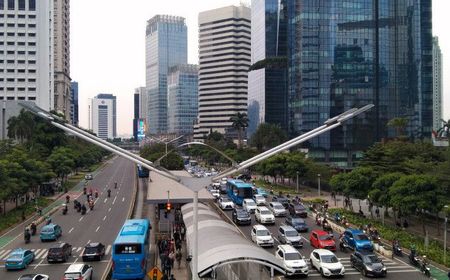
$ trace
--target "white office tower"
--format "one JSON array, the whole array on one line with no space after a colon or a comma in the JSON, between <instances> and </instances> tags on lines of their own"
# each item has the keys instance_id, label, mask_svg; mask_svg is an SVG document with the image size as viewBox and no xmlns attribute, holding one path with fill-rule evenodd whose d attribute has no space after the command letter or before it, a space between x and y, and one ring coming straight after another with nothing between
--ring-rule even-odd
<instances>
[{"instance_id":1,"label":"white office tower","mask_svg":"<svg viewBox=\"0 0 450 280\"><path fill-rule=\"evenodd\" d=\"M104 139L111 139L115 138L117 134L116 115L116 97L111 94L98 94L97 96L90 100L89 111L89 129L93 131L99 138Z\"/></svg>"},{"instance_id":2,"label":"white office tower","mask_svg":"<svg viewBox=\"0 0 450 280\"><path fill-rule=\"evenodd\" d=\"M247 113L247 83L251 52L251 20L250 8L242 6L229 6L199 13L199 81L198 85L199 97L198 123L194 127L194 139L202 140L212 131L217 131L236 138L235 130L231 126L230 118L238 113Z\"/></svg>"},{"instance_id":3,"label":"white office tower","mask_svg":"<svg viewBox=\"0 0 450 280\"><path fill-rule=\"evenodd\" d=\"M54 74L53 59L53 0L18 0L12 1L0 0L0 101L13 101L22 100L33 101L40 107L46 110L50 110L54 108L53 95L54 89L53 78Z\"/></svg>"},{"instance_id":4,"label":"white office tower","mask_svg":"<svg viewBox=\"0 0 450 280\"><path fill-rule=\"evenodd\" d=\"M442 55L441 50L439 44L438 37L433 37L432 60L433 58L433 130L435 131L439 130L442 126L442 120L441 122L442 116Z\"/></svg>"},{"instance_id":5,"label":"white office tower","mask_svg":"<svg viewBox=\"0 0 450 280\"><path fill-rule=\"evenodd\" d=\"M55 97L55 110L64 114L67 120L71 120L71 92L70 63L70 0L54 0L54 78L55 87L54 91Z\"/></svg>"}]
</instances>

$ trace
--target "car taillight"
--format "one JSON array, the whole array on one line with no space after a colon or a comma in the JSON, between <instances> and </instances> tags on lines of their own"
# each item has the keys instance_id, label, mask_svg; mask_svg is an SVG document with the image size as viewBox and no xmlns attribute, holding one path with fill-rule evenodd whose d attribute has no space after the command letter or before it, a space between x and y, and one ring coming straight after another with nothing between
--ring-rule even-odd
<instances>
[{"instance_id":1,"label":"car taillight","mask_svg":"<svg viewBox=\"0 0 450 280\"><path fill-rule=\"evenodd\" d=\"M145 266L145 259L143 259L141 263L141 266L143 270Z\"/></svg>"}]
</instances>

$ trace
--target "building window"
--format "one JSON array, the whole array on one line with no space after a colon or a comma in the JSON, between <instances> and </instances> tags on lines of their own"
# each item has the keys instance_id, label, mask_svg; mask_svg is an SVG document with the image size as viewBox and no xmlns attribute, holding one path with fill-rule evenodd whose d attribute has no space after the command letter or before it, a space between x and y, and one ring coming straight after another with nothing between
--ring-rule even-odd
<instances>
[{"instance_id":1,"label":"building window","mask_svg":"<svg viewBox=\"0 0 450 280\"><path fill-rule=\"evenodd\" d=\"M26 16L24 14L20 14L19 13L18 18L25 18Z\"/></svg>"},{"instance_id":2,"label":"building window","mask_svg":"<svg viewBox=\"0 0 450 280\"><path fill-rule=\"evenodd\" d=\"M36 18L36 15L27 15L29 16L27 17L32 19Z\"/></svg>"},{"instance_id":3,"label":"building window","mask_svg":"<svg viewBox=\"0 0 450 280\"><path fill-rule=\"evenodd\" d=\"M8 13L7 18L15 18L15 15L13 14L9 14Z\"/></svg>"},{"instance_id":4,"label":"building window","mask_svg":"<svg viewBox=\"0 0 450 280\"><path fill-rule=\"evenodd\" d=\"M25 27L25 24L20 24L19 22L18 27L22 28Z\"/></svg>"},{"instance_id":5,"label":"building window","mask_svg":"<svg viewBox=\"0 0 450 280\"><path fill-rule=\"evenodd\" d=\"M36 7L36 1L34 0L29 0L29 10L31 11L35 11Z\"/></svg>"},{"instance_id":6,"label":"building window","mask_svg":"<svg viewBox=\"0 0 450 280\"><path fill-rule=\"evenodd\" d=\"M15 24L13 23L8 23L7 26L10 27L15 27Z\"/></svg>"},{"instance_id":7,"label":"building window","mask_svg":"<svg viewBox=\"0 0 450 280\"><path fill-rule=\"evenodd\" d=\"M4 8L4 0L0 0L0 10L3 10Z\"/></svg>"},{"instance_id":8,"label":"building window","mask_svg":"<svg viewBox=\"0 0 450 280\"><path fill-rule=\"evenodd\" d=\"M14 10L15 8L15 0L8 0L8 10Z\"/></svg>"},{"instance_id":9,"label":"building window","mask_svg":"<svg viewBox=\"0 0 450 280\"><path fill-rule=\"evenodd\" d=\"M25 10L25 0L19 0L18 2L19 6L19 10Z\"/></svg>"},{"instance_id":10,"label":"building window","mask_svg":"<svg viewBox=\"0 0 450 280\"><path fill-rule=\"evenodd\" d=\"M36 97L28 97L28 100L32 101L36 100Z\"/></svg>"},{"instance_id":11,"label":"building window","mask_svg":"<svg viewBox=\"0 0 450 280\"><path fill-rule=\"evenodd\" d=\"M21 46L25 46L25 42L18 42L18 45Z\"/></svg>"}]
</instances>

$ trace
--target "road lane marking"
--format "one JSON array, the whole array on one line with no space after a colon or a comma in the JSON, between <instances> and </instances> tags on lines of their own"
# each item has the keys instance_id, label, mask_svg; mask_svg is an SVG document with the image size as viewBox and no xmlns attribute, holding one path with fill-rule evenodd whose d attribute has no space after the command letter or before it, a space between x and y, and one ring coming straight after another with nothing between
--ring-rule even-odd
<instances>
[{"instance_id":1,"label":"road lane marking","mask_svg":"<svg viewBox=\"0 0 450 280\"><path fill-rule=\"evenodd\" d=\"M77 262L78 258L76 258L73 263L74 264Z\"/></svg>"},{"instance_id":2,"label":"road lane marking","mask_svg":"<svg viewBox=\"0 0 450 280\"><path fill-rule=\"evenodd\" d=\"M125 201L125 197L123 197L122 200L123 203Z\"/></svg>"},{"instance_id":3,"label":"road lane marking","mask_svg":"<svg viewBox=\"0 0 450 280\"><path fill-rule=\"evenodd\" d=\"M105 250L105 255L108 255L111 249L111 245L108 245L106 251Z\"/></svg>"},{"instance_id":4,"label":"road lane marking","mask_svg":"<svg viewBox=\"0 0 450 280\"><path fill-rule=\"evenodd\" d=\"M80 223L83 219L85 217L83 216L82 216L79 220Z\"/></svg>"},{"instance_id":5,"label":"road lane marking","mask_svg":"<svg viewBox=\"0 0 450 280\"><path fill-rule=\"evenodd\" d=\"M54 263L48 264L50 263L35 264L31 264L27 266L29 267L33 267L38 266L38 265L42 267L43 266L66 266L72 263L66 262L62 263ZM107 263L111 260L100 260L102 261L98 261L95 263ZM4 265L0 265L0 268L5 268L5 266Z\"/></svg>"},{"instance_id":6,"label":"road lane marking","mask_svg":"<svg viewBox=\"0 0 450 280\"><path fill-rule=\"evenodd\" d=\"M111 210L111 208L109 208L108 211L109 213Z\"/></svg>"},{"instance_id":7,"label":"road lane marking","mask_svg":"<svg viewBox=\"0 0 450 280\"><path fill-rule=\"evenodd\" d=\"M42 250L44 249L36 249L34 253L35 255L35 259L36 257L41 251Z\"/></svg>"},{"instance_id":8,"label":"road lane marking","mask_svg":"<svg viewBox=\"0 0 450 280\"><path fill-rule=\"evenodd\" d=\"M104 201L105 204L107 202L107 198L105 198Z\"/></svg>"},{"instance_id":9,"label":"road lane marking","mask_svg":"<svg viewBox=\"0 0 450 280\"><path fill-rule=\"evenodd\" d=\"M0 255L0 259L6 258L6 257L9 253L11 250L10 248L9 250L7 250L3 253Z\"/></svg>"},{"instance_id":10,"label":"road lane marking","mask_svg":"<svg viewBox=\"0 0 450 280\"><path fill-rule=\"evenodd\" d=\"M107 217L106 214L103 219L103 221L105 221Z\"/></svg>"},{"instance_id":11,"label":"road lane marking","mask_svg":"<svg viewBox=\"0 0 450 280\"><path fill-rule=\"evenodd\" d=\"M47 254L45 254L47 251L47 249L43 249L38 255L37 253L36 259L44 258L43 257Z\"/></svg>"},{"instance_id":12,"label":"road lane marking","mask_svg":"<svg viewBox=\"0 0 450 280\"><path fill-rule=\"evenodd\" d=\"M73 227L68 231L69 235L74 229Z\"/></svg>"},{"instance_id":13,"label":"road lane marking","mask_svg":"<svg viewBox=\"0 0 450 280\"><path fill-rule=\"evenodd\" d=\"M33 269L35 270L37 267L43 263L44 259L42 259Z\"/></svg>"},{"instance_id":14,"label":"road lane marking","mask_svg":"<svg viewBox=\"0 0 450 280\"><path fill-rule=\"evenodd\" d=\"M95 231L95 232L99 232L98 231L100 227L99 225Z\"/></svg>"},{"instance_id":15,"label":"road lane marking","mask_svg":"<svg viewBox=\"0 0 450 280\"><path fill-rule=\"evenodd\" d=\"M79 252L82 248L83 247L79 247L76 251L77 252Z\"/></svg>"},{"instance_id":16,"label":"road lane marking","mask_svg":"<svg viewBox=\"0 0 450 280\"><path fill-rule=\"evenodd\" d=\"M114 204L116 200L117 196L115 196L113 201L112 203L114 206Z\"/></svg>"}]
</instances>

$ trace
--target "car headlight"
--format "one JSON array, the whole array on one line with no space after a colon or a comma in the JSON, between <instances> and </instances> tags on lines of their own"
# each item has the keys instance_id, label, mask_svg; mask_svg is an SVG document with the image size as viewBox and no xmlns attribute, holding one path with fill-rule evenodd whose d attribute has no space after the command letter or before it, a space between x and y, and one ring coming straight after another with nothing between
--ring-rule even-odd
<instances>
[{"instance_id":1,"label":"car headlight","mask_svg":"<svg viewBox=\"0 0 450 280\"><path fill-rule=\"evenodd\" d=\"M367 266L366 265L366 270L370 271L374 271L373 270L371 267Z\"/></svg>"},{"instance_id":2,"label":"car headlight","mask_svg":"<svg viewBox=\"0 0 450 280\"><path fill-rule=\"evenodd\" d=\"M322 267L322 271L325 273L331 273L328 268Z\"/></svg>"},{"instance_id":3,"label":"car headlight","mask_svg":"<svg viewBox=\"0 0 450 280\"><path fill-rule=\"evenodd\" d=\"M385 267L383 267L382 270L385 271L388 269Z\"/></svg>"}]
</instances>

